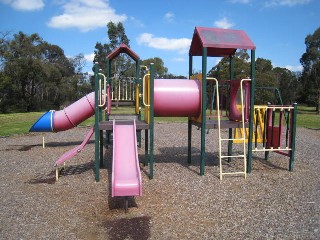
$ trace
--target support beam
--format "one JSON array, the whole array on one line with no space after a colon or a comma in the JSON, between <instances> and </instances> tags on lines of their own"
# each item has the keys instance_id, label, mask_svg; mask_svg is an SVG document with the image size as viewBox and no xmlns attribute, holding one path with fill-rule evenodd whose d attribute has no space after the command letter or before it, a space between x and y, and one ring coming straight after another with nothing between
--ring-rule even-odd
<instances>
[{"instance_id":1,"label":"support beam","mask_svg":"<svg viewBox=\"0 0 320 240\"><path fill-rule=\"evenodd\" d=\"M290 138L291 144L290 160L289 163L289 171L293 171L294 164L295 148L296 130L297 111L297 103L294 103L293 105L294 109L293 110L292 117L291 121L292 121L290 125L292 126L291 133L291 140Z\"/></svg>"},{"instance_id":2,"label":"support beam","mask_svg":"<svg viewBox=\"0 0 320 240\"><path fill-rule=\"evenodd\" d=\"M201 102L202 114L201 133L201 151L200 170L200 175L204 175L205 171L206 157L205 146L206 140L205 142L206 132L206 104L207 96L206 87L207 81L206 77L207 69L207 48L203 46L202 55L202 104Z\"/></svg>"},{"instance_id":3,"label":"support beam","mask_svg":"<svg viewBox=\"0 0 320 240\"><path fill-rule=\"evenodd\" d=\"M235 79L234 78L234 56L232 55L230 55L229 60L230 67L229 72L230 81L231 80ZM228 143L228 155L231 156L232 156L233 141L231 140L229 140ZM228 138L231 139L233 138L233 129L231 128L229 128ZM229 157L228 160L228 162L231 162L231 157Z\"/></svg>"},{"instance_id":4,"label":"support beam","mask_svg":"<svg viewBox=\"0 0 320 240\"><path fill-rule=\"evenodd\" d=\"M100 143L99 124L99 113L98 100L99 82L99 78L98 74L99 70L99 66L97 62L96 62L94 66L94 70L95 86L95 179L98 183L100 179L99 172L100 160L99 162L100 152Z\"/></svg>"},{"instance_id":5,"label":"support beam","mask_svg":"<svg viewBox=\"0 0 320 240\"><path fill-rule=\"evenodd\" d=\"M154 65L152 62L150 65L150 152L149 156L150 168L150 179L153 179L154 171Z\"/></svg>"},{"instance_id":6,"label":"support beam","mask_svg":"<svg viewBox=\"0 0 320 240\"><path fill-rule=\"evenodd\" d=\"M254 110L254 105L255 85L255 50L251 50L251 80L250 99L250 107L249 126L248 146L247 171L247 173L251 173L252 167L252 146L253 134L253 130Z\"/></svg>"}]
</instances>

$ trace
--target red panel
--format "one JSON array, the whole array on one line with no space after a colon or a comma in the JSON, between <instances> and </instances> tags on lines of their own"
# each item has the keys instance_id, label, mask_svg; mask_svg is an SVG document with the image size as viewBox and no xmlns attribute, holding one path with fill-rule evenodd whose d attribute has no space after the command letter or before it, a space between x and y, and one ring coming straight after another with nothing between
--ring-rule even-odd
<instances>
[{"instance_id":1,"label":"red panel","mask_svg":"<svg viewBox=\"0 0 320 240\"><path fill-rule=\"evenodd\" d=\"M190 48L190 54L193 56L202 56L202 48L205 47L208 49L207 56L227 56L231 55L235 53L236 49L252 49L252 50L256 48L254 44L245 32L241 30L224 29L216 28L196 27L194 33L192 41Z\"/></svg>"},{"instance_id":2,"label":"red panel","mask_svg":"<svg viewBox=\"0 0 320 240\"><path fill-rule=\"evenodd\" d=\"M139 58L140 57L125 44L121 44L121 45L106 57L110 60L111 60L115 58L121 53L125 53L129 55L134 61L137 61Z\"/></svg>"}]
</instances>

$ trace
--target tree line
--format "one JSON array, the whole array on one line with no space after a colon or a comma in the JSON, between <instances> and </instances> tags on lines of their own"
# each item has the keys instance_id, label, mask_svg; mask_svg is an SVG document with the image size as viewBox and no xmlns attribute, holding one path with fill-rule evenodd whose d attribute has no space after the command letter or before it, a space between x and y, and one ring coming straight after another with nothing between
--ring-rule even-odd
<instances>
[{"instance_id":1,"label":"tree line","mask_svg":"<svg viewBox=\"0 0 320 240\"><path fill-rule=\"evenodd\" d=\"M0 112L4 113L9 112L22 112L37 111L45 109L56 109L66 103L74 100L86 93L91 86L86 80L86 76L82 71L85 61L83 53L73 58L67 58L64 53L63 49L56 45L51 44L45 41L36 33L29 35L22 32L17 32L11 39L9 33L2 33L0 41Z\"/></svg>"},{"instance_id":2,"label":"tree line","mask_svg":"<svg viewBox=\"0 0 320 240\"><path fill-rule=\"evenodd\" d=\"M45 41L36 33L30 35L20 32L12 35L8 32L1 32L0 39L0 113L15 112L41 111L51 109L59 109L78 99L93 90L93 77L82 71L86 61L83 54L79 54L73 58L66 57L62 48ZM313 34L309 34L305 39L306 51L301 57L300 61L303 67L303 72L294 72L285 68L273 67L271 60L260 58L256 58L255 75L257 89L255 98L258 104L265 104L268 100L275 104L278 100L273 89L280 89L283 104L289 104L295 102L316 106L319 114L320 96L320 27ZM110 22L107 25L108 43L97 42L94 48L94 62L98 62L101 70L106 72L106 56L123 43L130 47L130 41L126 35L123 24ZM111 75L118 79L130 76L135 76L135 65L132 59L124 53L111 62ZM234 57L234 79L250 77L250 70L249 55L245 50L239 50ZM155 63L156 78L186 78L182 76L176 76L168 72L162 59L158 57L142 60L141 64L148 66L151 62ZM229 58L222 58L220 62L209 71L207 75L221 79L229 79Z\"/></svg>"}]
</instances>

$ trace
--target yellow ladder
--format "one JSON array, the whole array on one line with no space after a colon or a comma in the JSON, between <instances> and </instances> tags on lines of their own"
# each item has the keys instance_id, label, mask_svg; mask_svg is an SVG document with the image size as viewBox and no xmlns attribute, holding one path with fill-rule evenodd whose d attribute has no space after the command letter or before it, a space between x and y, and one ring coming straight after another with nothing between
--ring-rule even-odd
<instances>
[{"instance_id":1,"label":"yellow ladder","mask_svg":"<svg viewBox=\"0 0 320 240\"><path fill-rule=\"evenodd\" d=\"M216 82L216 92L218 117L218 128L219 150L219 160L220 176L220 180L222 180L223 176L226 175L236 175L243 174L245 179L246 179L247 166L246 157L246 139L245 134L240 138L234 139L236 138L222 138L221 129L220 109L219 108L220 105L219 100L219 92L218 81L215 79L209 79L211 80L215 80ZM227 141L235 141L233 140L237 140L242 142L243 146L243 154L237 155L222 155L222 142ZM222 163L222 159L226 159L227 158L243 158L243 171L231 172L223 172ZM243 87L242 83L245 81L251 81L251 79L242 79L240 83L241 102L242 120L242 127L241 129L244 134L245 132L244 111Z\"/></svg>"}]
</instances>

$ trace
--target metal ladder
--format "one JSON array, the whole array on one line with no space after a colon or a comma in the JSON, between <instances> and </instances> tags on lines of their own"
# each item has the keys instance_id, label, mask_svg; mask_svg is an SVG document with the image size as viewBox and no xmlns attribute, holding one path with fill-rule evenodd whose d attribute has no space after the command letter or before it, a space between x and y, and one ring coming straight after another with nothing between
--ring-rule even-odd
<instances>
[{"instance_id":1,"label":"metal ladder","mask_svg":"<svg viewBox=\"0 0 320 240\"><path fill-rule=\"evenodd\" d=\"M234 139L236 138L222 138L221 129L220 109L219 106L220 106L219 99L219 88L217 79L213 78L209 80L214 80L216 83L216 92L218 117L218 129L219 151L219 162L220 176L220 180L222 180L223 176L226 175L236 175L243 174L245 179L246 179L247 166L246 155L246 138L245 134L240 138ZM222 155L222 142L227 141L235 141L233 140L241 141L243 145L243 154L237 155ZM226 158L230 159L231 158L243 158L243 171L231 172L223 172L222 163L222 159L226 159ZM243 133L245 133L244 112L244 106L243 101L244 103L243 94L243 89L242 85L243 81L251 81L251 79L242 79L240 83L241 104L242 116L242 128Z\"/></svg>"}]
</instances>

